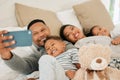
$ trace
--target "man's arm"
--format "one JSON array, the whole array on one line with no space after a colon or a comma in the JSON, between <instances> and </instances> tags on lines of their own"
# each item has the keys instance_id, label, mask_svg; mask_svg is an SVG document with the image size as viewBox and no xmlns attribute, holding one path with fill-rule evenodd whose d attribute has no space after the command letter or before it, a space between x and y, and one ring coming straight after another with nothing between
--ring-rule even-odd
<instances>
[{"instance_id":1,"label":"man's arm","mask_svg":"<svg viewBox=\"0 0 120 80\"><path fill-rule=\"evenodd\" d=\"M8 31L4 30L2 31L0 31L0 56L8 66L14 70L18 71L25 74L29 74L29 73L33 72L33 71L38 69L38 61L40 56L38 55L39 56L34 56L38 54L35 54L23 59L24 58L21 58L13 53L11 52L10 52L13 48L8 47L12 45L16 43L14 42L16 41L4 42L4 40L8 40L14 38L11 36L6 36L2 35L8 33Z\"/></svg>"},{"instance_id":2,"label":"man's arm","mask_svg":"<svg viewBox=\"0 0 120 80\"><path fill-rule=\"evenodd\" d=\"M34 55L30 55L29 57L23 58L20 57L15 54L14 53L12 58L8 60L4 60L5 63L12 69L19 72L24 74L28 74L34 71L38 70L38 62L39 58Z\"/></svg>"}]
</instances>

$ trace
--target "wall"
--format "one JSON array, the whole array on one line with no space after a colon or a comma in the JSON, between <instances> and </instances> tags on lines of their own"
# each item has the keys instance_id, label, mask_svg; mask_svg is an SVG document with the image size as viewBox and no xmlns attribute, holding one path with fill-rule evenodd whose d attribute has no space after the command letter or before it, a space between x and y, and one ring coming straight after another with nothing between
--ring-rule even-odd
<instances>
[{"instance_id":1,"label":"wall","mask_svg":"<svg viewBox=\"0 0 120 80\"><path fill-rule=\"evenodd\" d=\"M16 27L17 25L16 19L15 17L15 13L14 9L15 11L14 3L20 3L31 6L39 8L51 10L56 12L59 11L65 10L73 7L72 6L72 5L80 3L85 1L87 0L0 0L0 15L1 13L0 18L0 27L8 27L8 26L12 27ZM109 0L102 0L104 4L105 4L107 9L108 9L109 6ZM107 2L108 4L106 4Z\"/></svg>"}]
</instances>

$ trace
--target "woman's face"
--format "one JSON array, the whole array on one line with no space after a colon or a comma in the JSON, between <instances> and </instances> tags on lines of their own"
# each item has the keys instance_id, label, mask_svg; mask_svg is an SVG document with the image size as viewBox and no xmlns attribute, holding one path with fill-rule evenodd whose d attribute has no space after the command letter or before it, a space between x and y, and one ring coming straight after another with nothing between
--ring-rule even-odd
<instances>
[{"instance_id":1,"label":"woman's face","mask_svg":"<svg viewBox=\"0 0 120 80\"><path fill-rule=\"evenodd\" d=\"M74 26L68 26L64 29L63 33L67 40L68 40L73 43L74 43L80 39L84 38L85 36L82 31L78 28Z\"/></svg>"},{"instance_id":2,"label":"woman's face","mask_svg":"<svg viewBox=\"0 0 120 80\"><path fill-rule=\"evenodd\" d=\"M65 43L63 41L59 40L50 39L46 41L48 42L45 43L45 47L46 51L48 54L49 55L56 57L57 56L65 51Z\"/></svg>"}]
</instances>

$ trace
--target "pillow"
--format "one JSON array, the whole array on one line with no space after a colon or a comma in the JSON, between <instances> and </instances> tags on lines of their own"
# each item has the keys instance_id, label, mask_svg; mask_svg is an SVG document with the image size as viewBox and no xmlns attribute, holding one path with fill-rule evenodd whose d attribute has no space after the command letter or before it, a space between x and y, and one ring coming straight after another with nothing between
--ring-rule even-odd
<instances>
[{"instance_id":1,"label":"pillow","mask_svg":"<svg viewBox=\"0 0 120 80\"><path fill-rule=\"evenodd\" d=\"M13 31L17 31L24 30L24 28L18 27L2 27L4 28L0 28L0 30L4 30Z\"/></svg>"},{"instance_id":2,"label":"pillow","mask_svg":"<svg viewBox=\"0 0 120 80\"><path fill-rule=\"evenodd\" d=\"M74 5L73 8L74 9L77 16L86 34L87 33L88 33L91 27L93 27L95 25L99 25L107 28L109 31L113 29L113 25L114 26L109 14L100 0L91 0L86 2L85 2L81 4Z\"/></svg>"},{"instance_id":3,"label":"pillow","mask_svg":"<svg viewBox=\"0 0 120 80\"><path fill-rule=\"evenodd\" d=\"M73 9L68 9L70 10L60 11L62 12L57 12L57 16L62 23L63 25L68 24L75 25L75 26L80 28L82 31L82 27L79 22L77 18Z\"/></svg>"},{"instance_id":4,"label":"pillow","mask_svg":"<svg viewBox=\"0 0 120 80\"><path fill-rule=\"evenodd\" d=\"M18 24L18 25L22 27L28 24L30 24L28 23L34 19L41 19L45 21L45 22L49 27L51 31L51 34L54 35L59 35L59 29L61 25L61 23L54 12L47 10L40 9L31 7L16 3L15 6L16 16Z\"/></svg>"}]
</instances>

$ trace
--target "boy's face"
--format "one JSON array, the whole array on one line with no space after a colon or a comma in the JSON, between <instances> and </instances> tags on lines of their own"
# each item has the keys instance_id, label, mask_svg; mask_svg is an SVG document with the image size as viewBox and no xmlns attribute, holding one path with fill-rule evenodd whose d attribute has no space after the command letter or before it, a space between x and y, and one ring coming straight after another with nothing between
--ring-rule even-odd
<instances>
[{"instance_id":1,"label":"boy's face","mask_svg":"<svg viewBox=\"0 0 120 80\"><path fill-rule=\"evenodd\" d=\"M50 35L50 31L48 27L44 24L42 22L38 22L34 24L30 27L31 32L32 30L32 35L33 41L36 45L41 46L45 45L44 44L44 41L46 38L47 37Z\"/></svg>"},{"instance_id":2,"label":"boy's face","mask_svg":"<svg viewBox=\"0 0 120 80\"><path fill-rule=\"evenodd\" d=\"M49 41L48 39L46 43L45 44L45 48L47 53L52 56L56 57L57 56L65 51L65 48L66 46L64 42L60 40L49 39Z\"/></svg>"},{"instance_id":3,"label":"boy's face","mask_svg":"<svg viewBox=\"0 0 120 80\"><path fill-rule=\"evenodd\" d=\"M109 36L110 35L108 30L106 28L98 26L97 25L94 29L93 27L92 33L93 35L98 36Z\"/></svg>"},{"instance_id":4,"label":"boy's face","mask_svg":"<svg viewBox=\"0 0 120 80\"><path fill-rule=\"evenodd\" d=\"M66 37L66 39L73 43L74 43L80 39L84 38L85 36L82 31L78 28L74 26L67 26L64 30L63 32L65 37Z\"/></svg>"}]
</instances>

